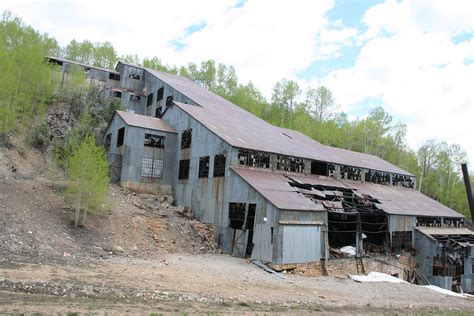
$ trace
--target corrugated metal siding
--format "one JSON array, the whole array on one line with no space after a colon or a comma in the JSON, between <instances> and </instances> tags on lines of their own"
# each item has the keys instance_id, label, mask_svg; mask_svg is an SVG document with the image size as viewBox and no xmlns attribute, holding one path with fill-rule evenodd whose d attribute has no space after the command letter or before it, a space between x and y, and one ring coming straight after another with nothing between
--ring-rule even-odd
<instances>
[{"instance_id":1,"label":"corrugated metal siding","mask_svg":"<svg viewBox=\"0 0 474 316\"><path fill-rule=\"evenodd\" d=\"M413 231L416 223L416 218L417 217L413 216L393 215L389 215L389 228L390 232L401 231Z\"/></svg>"},{"instance_id":2,"label":"corrugated metal siding","mask_svg":"<svg viewBox=\"0 0 474 316\"><path fill-rule=\"evenodd\" d=\"M282 263L302 263L319 261L321 258L321 241L323 240L320 226L285 225L283 228L283 247Z\"/></svg>"}]
</instances>

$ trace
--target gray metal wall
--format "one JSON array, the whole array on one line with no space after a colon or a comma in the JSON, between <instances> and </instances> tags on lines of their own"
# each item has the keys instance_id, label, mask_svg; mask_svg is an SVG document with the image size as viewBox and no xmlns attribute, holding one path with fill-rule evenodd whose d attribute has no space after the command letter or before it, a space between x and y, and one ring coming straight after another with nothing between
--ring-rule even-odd
<instances>
[{"instance_id":1,"label":"gray metal wall","mask_svg":"<svg viewBox=\"0 0 474 316\"><path fill-rule=\"evenodd\" d=\"M171 106L163 118L169 125L178 131L177 144L177 156L175 164L176 170L178 170L179 160L190 159L189 179L179 180L177 171L174 178L176 204L189 207L195 212L195 216L206 223L219 223L219 214L222 210L222 206L224 202L225 177L213 177L214 167L214 156L217 154L226 154L226 173L229 173L228 167L232 159L231 153L232 149L227 143L223 141L201 124L176 106ZM210 156L209 174L208 178L198 178L199 157ZM186 149L181 149L181 141L182 131L192 128L192 139L190 148Z\"/></svg>"},{"instance_id":2,"label":"gray metal wall","mask_svg":"<svg viewBox=\"0 0 474 316\"><path fill-rule=\"evenodd\" d=\"M141 182L142 166L142 159L145 158L163 159L163 170L162 179L157 179L156 183L172 185L176 174L177 174L176 163L177 134L147 129L127 125L119 115L115 114L109 126L104 135L104 140L107 134L111 133L111 146L108 153L109 162L111 158L111 154L117 154L122 155L121 181ZM148 147L144 146L145 133L163 136L165 136L165 148L163 149ZM117 148L118 129L125 127L124 145Z\"/></svg>"}]
</instances>

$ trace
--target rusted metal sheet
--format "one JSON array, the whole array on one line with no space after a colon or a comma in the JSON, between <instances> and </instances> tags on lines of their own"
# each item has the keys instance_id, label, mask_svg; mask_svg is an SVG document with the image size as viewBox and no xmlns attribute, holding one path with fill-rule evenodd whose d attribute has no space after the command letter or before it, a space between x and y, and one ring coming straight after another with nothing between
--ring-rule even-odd
<instances>
[{"instance_id":1,"label":"rusted metal sheet","mask_svg":"<svg viewBox=\"0 0 474 316\"><path fill-rule=\"evenodd\" d=\"M313 202L302 194L298 193L297 189L290 186L287 178L280 174L266 171L256 170L246 168L232 167L230 168L234 171L247 182L265 198L271 203L280 209L289 210L326 211L322 205Z\"/></svg>"},{"instance_id":2,"label":"rusted metal sheet","mask_svg":"<svg viewBox=\"0 0 474 316\"><path fill-rule=\"evenodd\" d=\"M115 112L125 121L127 125L156 130L174 133L177 133L176 130L171 127L165 122L162 119L137 114L131 112L119 111Z\"/></svg>"}]
</instances>

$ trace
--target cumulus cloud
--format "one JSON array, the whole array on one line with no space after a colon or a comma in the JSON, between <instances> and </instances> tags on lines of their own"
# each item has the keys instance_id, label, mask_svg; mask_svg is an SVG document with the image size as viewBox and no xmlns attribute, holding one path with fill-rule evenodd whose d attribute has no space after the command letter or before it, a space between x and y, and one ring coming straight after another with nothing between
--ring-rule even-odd
<instances>
[{"instance_id":1,"label":"cumulus cloud","mask_svg":"<svg viewBox=\"0 0 474 316\"><path fill-rule=\"evenodd\" d=\"M472 35L474 28L474 3L467 1L452 2L436 1L406 1L402 2L388 1L373 7L366 12L363 21L367 27L367 31L359 36L362 43L360 53L353 67L335 70L319 80L331 88L346 111L350 111L364 102L368 98L376 98L391 113L402 121L408 123L408 140L413 147L417 147L424 140L433 138L460 143L467 150L472 160L474 156L474 143L471 138L472 132L471 120L474 116L474 91L471 86L474 81L474 65L472 61L474 50L474 39ZM452 39L461 34L465 34L464 40L457 42Z\"/></svg>"}]
</instances>

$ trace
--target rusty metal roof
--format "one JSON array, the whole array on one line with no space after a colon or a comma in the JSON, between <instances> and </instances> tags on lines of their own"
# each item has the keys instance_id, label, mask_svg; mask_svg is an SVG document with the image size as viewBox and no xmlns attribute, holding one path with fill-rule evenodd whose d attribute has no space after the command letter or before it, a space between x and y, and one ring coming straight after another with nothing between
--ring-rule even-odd
<instances>
[{"instance_id":1,"label":"rusty metal roof","mask_svg":"<svg viewBox=\"0 0 474 316\"><path fill-rule=\"evenodd\" d=\"M117 114L124 120L127 125L144 128L148 129L161 131L173 133L177 133L176 130L169 126L166 122L161 119L129 112L123 111L116 111Z\"/></svg>"},{"instance_id":2,"label":"rusty metal roof","mask_svg":"<svg viewBox=\"0 0 474 316\"><path fill-rule=\"evenodd\" d=\"M251 169L247 168L231 167L231 169L235 172L267 200L280 209L287 210L321 211L326 210L321 204L316 204L299 192L296 188L292 188L288 183L288 179L280 174L269 171Z\"/></svg>"},{"instance_id":3,"label":"rusty metal roof","mask_svg":"<svg viewBox=\"0 0 474 316\"><path fill-rule=\"evenodd\" d=\"M415 190L402 187L359 182L347 180L337 180L333 178L312 175L308 176L297 174L285 174L268 171L251 169L243 167L231 167L234 171L269 201L279 208L296 210L301 209L311 210L311 204L319 210L321 205L313 202L302 194L296 192L298 189L289 185L290 179L300 183L305 183L313 185L327 186L345 189L351 189L360 194L368 195L380 201L379 207L386 213L396 215L446 217L463 218L464 216Z\"/></svg>"},{"instance_id":4,"label":"rusty metal roof","mask_svg":"<svg viewBox=\"0 0 474 316\"><path fill-rule=\"evenodd\" d=\"M183 77L150 69L146 69L152 74L189 98L200 106L175 102L177 106L200 122L213 132L232 146L304 158L381 171L413 176L410 173L378 157L324 145L299 132L274 126L188 79Z\"/></svg>"},{"instance_id":5,"label":"rusty metal roof","mask_svg":"<svg viewBox=\"0 0 474 316\"><path fill-rule=\"evenodd\" d=\"M438 217L444 217L463 218L464 216L457 212L416 190L397 186L384 185L371 183L365 183L349 180L339 181L349 188L354 189L363 194L367 194L375 198L381 202L380 208L384 210L387 214L402 215L431 216Z\"/></svg>"}]
</instances>

